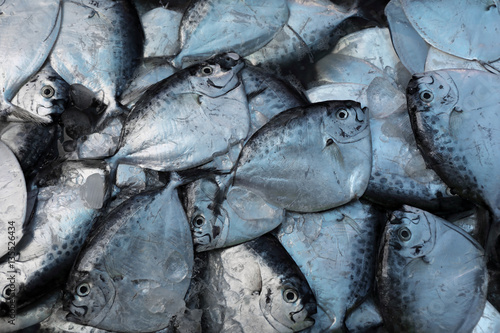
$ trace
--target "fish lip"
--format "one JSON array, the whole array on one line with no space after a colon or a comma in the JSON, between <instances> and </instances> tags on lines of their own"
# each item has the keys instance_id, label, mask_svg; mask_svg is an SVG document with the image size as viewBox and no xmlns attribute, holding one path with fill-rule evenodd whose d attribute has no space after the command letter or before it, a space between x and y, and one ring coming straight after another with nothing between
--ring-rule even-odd
<instances>
[{"instance_id":1,"label":"fish lip","mask_svg":"<svg viewBox=\"0 0 500 333\"><path fill-rule=\"evenodd\" d=\"M210 234L195 235L197 234L195 232L194 237L194 239L193 240L195 245L198 246L202 246L210 244L212 241ZM208 241L206 241L204 240L208 239Z\"/></svg>"},{"instance_id":2,"label":"fish lip","mask_svg":"<svg viewBox=\"0 0 500 333\"><path fill-rule=\"evenodd\" d=\"M80 306L76 305L72 302L71 302L65 306L66 310L70 312L68 314L66 317L67 319L69 315L72 319L73 319L77 320L82 323L81 318L85 316L88 311L88 307L86 306Z\"/></svg>"}]
</instances>

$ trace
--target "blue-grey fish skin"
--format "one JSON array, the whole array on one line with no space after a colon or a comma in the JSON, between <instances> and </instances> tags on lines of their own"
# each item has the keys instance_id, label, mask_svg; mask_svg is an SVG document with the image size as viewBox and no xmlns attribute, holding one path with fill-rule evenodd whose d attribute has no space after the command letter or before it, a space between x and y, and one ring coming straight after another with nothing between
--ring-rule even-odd
<instances>
[{"instance_id":1,"label":"blue-grey fish skin","mask_svg":"<svg viewBox=\"0 0 500 333\"><path fill-rule=\"evenodd\" d=\"M500 141L500 117L499 108L500 100L496 92L500 87L500 79L498 75L481 71L453 69L435 71L414 75L408 86L407 93L408 109L417 143L429 166L434 169L450 188L464 198L488 207L495 218L486 247L488 253L493 254L493 248L500 231L500 195L499 189Z\"/></svg>"},{"instance_id":2,"label":"blue-grey fish skin","mask_svg":"<svg viewBox=\"0 0 500 333\"><path fill-rule=\"evenodd\" d=\"M329 101L291 109L277 115L255 133L245 145L240 155L235 173L234 184L254 191L274 206L297 212L315 212L330 209L348 202L362 195L367 186L371 169L371 142L367 108L361 109L359 103L351 101Z\"/></svg>"},{"instance_id":3,"label":"blue-grey fish skin","mask_svg":"<svg viewBox=\"0 0 500 333\"><path fill-rule=\"evenodd\" d=\"M305 278L291 258L275 238L269 235L265 235L254 240L238 245L224 249L219 249L207 252L200 279L195 281L199 286L200 305L203 311L202 324L203 332L243 332L247 333L268 332L298 332L313 325L314 321L311 317L316 311L316 302L313 294Z\"/></svg>"},{"instance_id":4,"label":"blue-grey fish skin","mask_svg":"<svg viewBox=\"0 0 500 333\"><path fill-rule=\"evenodd\" d=\"M99 212L109 194L108 189L108 177L109 173L106 168L106 164L100 161L90 161L88 162L65 162L55 167L50 165L33 180L31 187L37 194L35 208L23 229L24 235L16 246L16 250L19 254L13 261L6 257L0 264L1 271L0 279L2 294L0 298L2 309L13 297L19 309L32 302L38 297L63 284L69 271ZM14 276L14 290L9 279Z\"/></svg>"},{"instance_id":5,"label":"blue-grey fish skin","mask_svg":"<svg viewBox=\"0 0 500 333\"><path fill-rule=\"evenodd\" d=\"M123 113L122 108L117 101L127 82L131 77L143 54L143 32L137 12L128 0L87 0L79 2L71 1L63 1L62 10L63 17L58 38L50 55L50 62L52 66L61 77L70 84L81 84L100 97L101 102L107 106L105 116L109 117Z\"/></svg>"},{"instance_id":6,"label":"blue-grey fish skin","mask_svg":"<svg viewBox=\"0 0 500 333\"><path fill-rule=\"evenodd\" d=\"M127 163L159 171L185 170L210 162L217 156L226 154L230 148L239 144L247 137L249 126L248 106L244 89L238 74L245 65L236 53L225 53L217 56L203 63L189 67L152 86L141 98L130 113L123 129L118 152L108 160L113 166L117 163Z\"/></svg>"},{"instance_id":7,"label":"blue-grey fish skin","mask_svg":"<svg viewBox=\"0 0 500 333\"><path fill-rule=\"evenodd\" d=\"M0 60L0 85L2 92L0 99L0 116L8 116L7 120L20 121L34 121L40 123L52 123L52 118L46 114L39 114L13 104L12 100L21 87L40 69L47 59L55 43L60 31L61 21L61 0L42 0L34 2L27 0L18 0L16 1L3 1L0 5L2 16L0 23L2 33L0 37L0 45L2 45L2 56Z\"/></svg>"},{"instance_id":8,"label":"blue-grey fish skin","mask_svg":"<svg viewBox=\"0 0 500 333\"><path fill-rule=\"evenodd\" d=\"M363 203L358 200L335 209L319 213L302 214L296 213L287 213L285 222L273 232L278 239L300 268L312 289L318 305L318 313L314 316L316 323L307 332L342 332L346 314L353 310L369 293L373 286L375 275L375 268L379 231L383 215L369 203Z\"/></svg>"},{"instance_id":9,"label":"blue-grey fish skin","mask_svg":"<svg viewBox=\"0 0 500 333\"><path fill-rule=\"evenodd\" d=\"M395 211L387 223L379 254L376 280L378 301L386 329L390 332L471 332L479 320L485 307L488 276L485 253L482 247L464 231L440 218L422 210L404 205L401 210Z\"/></svg>"},{"instance_id":10,"label":"blue-grey fish skin","mask_svg":"<svg viewBox=\"0 0 500 333\"><path fill-rule=\"evenodd\" d=\"M177 177L164 188L142 193L127 200L102 219L99 225L93 230L78 257L68 279L65 290L65 309L69 310L68 320L106 330L124 332L153 331L165 328L174 317L182 314L185 308L184 298L190 285L193 266L193 246L186 216L177 193L177 187L182 181Z\"/></svg>"},{"instance_id":11,"label":"blue-grey fish skin","mask_svg":"<svg viewBox=\"0 0 500 333\"><path fill-rule=\"evenodd\" d=\"M251 66L246 66L241 72L241 78L244 85L248 100L251 124L251 128L248 135L248 138L256 131L266 123L273 117L281 112L292 108L306 105L307 101L301 92L298 91L288 83L265 71L257 67Z\"/></svg>"},{"instance_id":12,"label":"blue-grey fish skin","mask_svg":"<svg viewBox=\"0 0 500 333\"><path fill-rule=\"evenodd\" d=\"M222 184L213 177L206 177L195 181L187 186L185 201L186 213L189 220L196 252L200 252L227 247L251 240L270 232L283 222L285 217L285 211L271 205L253 192L241 187ZM223 181L229 184L232 179Z\"/></svg>"}]
</instances>

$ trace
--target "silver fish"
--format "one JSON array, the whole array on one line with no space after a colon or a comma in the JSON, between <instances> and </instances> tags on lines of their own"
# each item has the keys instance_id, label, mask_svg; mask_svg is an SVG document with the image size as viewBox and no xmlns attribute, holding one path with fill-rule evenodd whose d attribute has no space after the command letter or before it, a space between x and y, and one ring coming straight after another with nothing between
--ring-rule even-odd
<instances>
[{"instance_id":1,"label":"silver fish","mask_svg":"<svg viewBox=\"0 0 500 333\"><path fill-rule=\"evenodd\" d=\"M0 20L0 28L2 32L0 39L0 45L2 45L2 55L0 59L0 85L2 93L0 100L0 116L8 116L9 120L35 121L42 123L49 123L53 120L43 109L41 114L37 114L37 110L27 110L13 104L12 100L21 87L42 67L53 47L58 36L61 23L61 8L60 0L42 0L34 2L27 0L5 0L0 5L0 10L2 14Z\"/></svg>"},{"instance_id":2,"label":"silver fish","mask_svg":"<svg viewBox=\"0 0 500 333\"><path fill-rule=\"evenodd\" d=\"M202 268L202 275L200 281L195 280L200 286L201 307L204 312L202 323L203 332L236 332L240 333L277 332L297 332L313 325L314 321L310 316L316 312L316 303L311 290L306 280L296 265L280 244L272 236L263 236L254 240L221 250L215 250L207 252L205 261L206 267Z\"/></svg>"},{"instance_id":3,"label":"silver fish","mask_svg":"<svg viewBox=\"0 0 500 333\"><path fill-rule=\"evenodd\" d=\"M216 156L226 154L231 147L239 144L246 138L249 128L248 106L245 91L237 74L244 65L240 57L232 52L215 57L211 60L180 71L150 88L137 103L129 115L122 134L118 152L108 160L113 165L120 163L132 164L159 171L181 170L196 167L211 161Z\"/></svg>"},{"instance_id":4,"label":"silver fish","mask_svg":"<svg viewBox=\"0 0 500 333\"><path fill-rule=\"evenodd\" d=\"M143 52L143 33L138 16L134 8L128 1L120 0L80 0L78 1L63 1L63 16L60 33L50 56L50 62L55 71L69 84L80 84L91 90L106 107L106 111L101 119L101 123L109 117L121 114L125 111L117 101L140 58Z\"/></svg>"},{"instance_id":5,"label":"silver fish","mask_svg":"<svg viewBox=\"0 0 500 333\"><path fill-rule=\"evenodd\" d=\"M287 21L289 16L288 8L285 0L268 1L260 0L244 0L236 2L228 0L205 0L203 1L196 1L187 9L181 22L180 35L181 51L172 62L175 67L180 68L185 60L206 59L221 52L235 52L243 56L254 52L269 42Z\"/></svg>"},{"instance_id":6,"label":"silver fish","mask_svg":"<svg viewBox=\"0 0 500 333\"><path fill-rule=\"evenodd\" d=\"M253 135L243 148L235 172L234 185L245 187L255 192L272 205L294 211L305 212L315 212L340 206L363 194L367 186L371 167L371 142L367 109L361 109L358 103L351 101L330 101L291 109L283 112L276 116Z\"/></svg>"},{"instance_id":7,"label":"silver fish","mask_svg":"<svg viewBox=\"0 0 500 333\"><path fill-rule=\"evenodd\" d=\"M284 219L284 210L276 207L266 202L256 194L242 187L220 184L221 180L206 177L195 181L187 186L186 195L186 211L193 235L193 241L196 251L199 252L236 245L256 238L276 228ZM227 183L231 181L223 180Z\"/></svg>"},{"instance_id":8,"label":"silver fish","mask_svg":"<svg viewBox=\"0 0 500 333\"><path fill-rule=\"evenodd\" d=\"M500 41L497 34L500 29L500 4L498 0L471 1L467 0L422 0L418 1L400 0L402 8L413 27L427 43L447 53L471 60L481 60L485 62L492 62L500 59Z\"/></svg>"},{"instance_id":9,"label":"silver fish","mask_svg":"<svg viewBox=\"0 0 500 333\"><path fill-rule=\"evenodd\" d=\"M409 21L404 11L400 0L391 0L387 5L385 10L393 44L400 60L411 74L423 72L427 55L430 45L425 42L424 40L414 28Z\"/></svg>"},{"instance_id":10,"label":"silver fish","mask_svg":"<svg viewBox=\"0 0 500 333\"><path fill-rule=\"evenodd\" d=\"M69 100L69 84L62 79L52 68L48 62L23 86L22 86L12 100L12 103L32 113L45 117L53 114L56 115L60 114L65 110L65 105Z\"/></svg>"},{"instance_id":11,"label":"silver fish","mask_svg":"<svg viewBox=\"0 0 500 333\"><path fill-rule=\"evenodd\" d=\"M486 251L492 254L493 245L500 232L500 193L498 189L500 185L500 151L499 147L500 143L500 113L500 100L496 92L500 87L500 76L481 71L456 69L437 71L417 75L409 82L407 94L408 107L416 140L427 162L450 187L455 192L465 198L488 207L494 216L494 228L491 232Z\"/></svg>"},{"instance_id":12,"label":"silver fish","mask_svg":"<svg viewBox=\"0 0 500 333\"><path fill-rule=\"evenodd\" d=\"M75 263L66 285L65 309L69 310L68 320L106 330L125 332L153 331L165 328L174 316L181 315L185 308L184 298L190 285L194 261L193 256L193 246L188 222L178 196L176 188L182 181L174 175L169 185L162 189L142 193L129 199L106 216L91 234Z\"/></svg>"},{"instance_id":13,"label":"silver fish","mask_svg":"<svg viewBox=\"0 0 500 333\"><path fill-rule=\"evenodd\" d=\"M318 307L318 313L314 316L316 324L307 331L312 332L341 332L346 314L355 308L368 294L372 287L375 274L375 261L377 246L378 231L382 216L372 205L358 201L325 212L310 214L287 213L286 220L274 233L281 243L297 264L303 273L314 293Z\"/></svg>"},{"instance_id":14,"label":"silver fish","mask_svg":"<svg viewBox=\"0 0 500 333\"><path fill-rule=\"evenodd\" d=\"M0 141L0 233L5 239L0 243L0 258L10 252L13 257L16 255L14 248L21 238L23 234L23 225L25 221L27 210L27 189L23 171L16 157L6 144Z\"/></svg>"},{"instance_id":15,"label":"silver fish","mask_svg":"<svg viewBox=\"0 0 500 333\"><path fill-rule=\"evenodd\" d=\"M2 309L13 302L20 308L33 301L38 297L61 285L64 281L92 225L93 221L103 206L108 194L107 187L108 173L105 168L105 163L98 161L84 162L65 162L55 167L50 165L33 180L30 188L37 193L36 205L31 217L24 227L24 234L20 242L16 244L15 250L18 255L6 258L0 264L0 289L2 293L0 299Z\"/></svg>"},{"instance_id":16,"label":"silver fish","mask_svg":"<svg viewBox=\"0 0 500 333\"><path fill-rule=\"evenodd\" d=\"M413 207L405 206L401 210L395 211L386 225L383 242L380 249L378 270L376 280L379 303L385 326L389 332L471 332L478 322L485 306L488 275L484 250L477 242L461 229L432 214Z\"/></svg>"}]
</instances>

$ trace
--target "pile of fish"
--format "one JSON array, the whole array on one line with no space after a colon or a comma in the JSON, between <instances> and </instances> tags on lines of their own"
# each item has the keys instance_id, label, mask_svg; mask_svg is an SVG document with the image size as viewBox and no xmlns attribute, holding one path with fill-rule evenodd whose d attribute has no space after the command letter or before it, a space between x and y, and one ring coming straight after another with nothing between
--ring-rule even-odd
<instances>
[{"instance_id":1,"label":"pile of fish","mask_svg":"<svg viewBox=\"0 0 500 333\"><path fill-rule=\"evenodd\" d=\"M0 332L139 332L225 333L299 332L500 332L500 3L496 0L385 0L364 2L325 0L5 0L0 2L0 247Z\"/></svg>"}]
</instances>

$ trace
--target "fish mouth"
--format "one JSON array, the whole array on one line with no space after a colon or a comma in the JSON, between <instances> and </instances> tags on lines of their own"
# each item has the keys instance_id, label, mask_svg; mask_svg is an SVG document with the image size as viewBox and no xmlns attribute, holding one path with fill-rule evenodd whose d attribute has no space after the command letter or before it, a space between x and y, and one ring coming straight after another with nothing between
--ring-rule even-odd
<instances>
[{"instance_id":1,"label":"fish mouth","mask_svg":"<svg viewBox=\"0 0 500 333\"><path fill-rule=\"evenodd\" d=\"M66 315L66 319L69 321L77 323L81 323L83 322L82 318L87 314L88 308L87 306L78 306L71 302L67 308L65 310L69 311L70 312Z\"/></svg>"},{"instance_id":2,"label":"fish mouth","mask_svg":"<svg viewBox=\"0 0 500 333\"><path fill-rule=\"evenodd\" d=\"M291 328L295 331L299 331L312 326L315 324L315 319L310 316L311 315L316 313L316 308L311 309L307 304L306 306L304 306L300 309L296 311L292 312L289 313L289 317L290 319L294 324ZM303 317L305 314L305 318Z\"/></svg>"},{"instance_id":3,"label":"fish mouth","mask_svg":"<svg viewBox=\"0 0 500 333\"><path fill-rule=\"evenodd\" d=\"M210 244L212 241L211 235L210 234L196 235L195 233L194 241L193 239L195 245L197 245L201 246Z\"/></svg>"}]
</instances>

